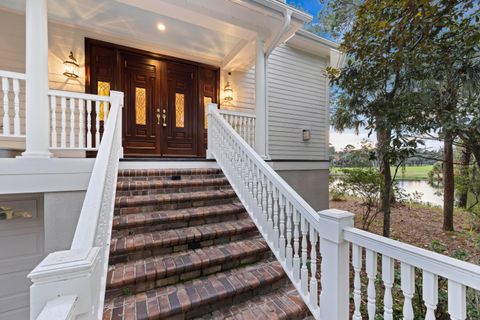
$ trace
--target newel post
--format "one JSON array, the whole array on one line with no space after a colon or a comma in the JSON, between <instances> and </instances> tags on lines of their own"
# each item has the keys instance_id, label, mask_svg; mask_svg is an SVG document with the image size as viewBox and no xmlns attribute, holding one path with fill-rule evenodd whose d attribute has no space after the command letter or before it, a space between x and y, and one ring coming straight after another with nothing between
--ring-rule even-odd
<instances>
[{"instance_id":1,"label":"newel post","mask_svg":"<svg viewBox=\"0 0 480 320\"><path fill-rule=\"evenodd\" d=\"M213 148L213 137L212 132L213 132L212 128L213 120L213 112L214 112L218 109L217 104L211 103L208 106L208 124L207 141L207 145L206 158L209 159L213 159L214 157L211 151Z\"/></svg>"},{"instance_id":2,"label":"newel post","mask_svg":"<svg viewBox=\"0 0 480 320\"><path fill-rule=\"evenodd\" d=\"M349 267L350 263L349 254L349 243L344 240L343 233L344 227L353 227L353 221L354 214L344 211L333 209L319 211L320 219L319 227L320 241L320 252L322 257L321 270L321 284L322 290L320 300L320 319L348 320L349 314Z\"/></svg>"},{"instance_id":3,"label":"newel post","mask_svg":"<svg viewBox=\"0 0 480 320\"><path fill-rule=\"evenodd\" d=\"M118 117L118 121L116 129L116 133L119 137L117 138L120 144L120 154L119 158L123 158L124 154L123 149L123 140L122 131L123 123L122 118L123 114L124 98L124 94L123 92L115 91L110 91L110 96L112 100L112 106L119 109L118 112L119 112Z\"/></svg>"}]
</instances>

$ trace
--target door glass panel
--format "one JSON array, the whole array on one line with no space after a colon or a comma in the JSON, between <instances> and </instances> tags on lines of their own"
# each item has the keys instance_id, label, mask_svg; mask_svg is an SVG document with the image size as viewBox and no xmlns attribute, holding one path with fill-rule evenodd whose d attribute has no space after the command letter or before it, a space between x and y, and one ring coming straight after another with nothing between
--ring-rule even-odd
<instances>
[{"instance_id":1,"label":"door glass panel","mask_svg":"<svg viewBox=\"0 0 480 320\"><path fill-rule=\"evenodd\" d=\"M185 95L182 93L176 93L175 98L175 108L176 114L175 119L176 127L179 128L184 128L185 122L185 113L184 115L185 109Z\"/></svg>"},{"instance_id":2,"label":"door glass panel","mask_svg":"<svg viewBox=\"0 0 480 320\"><path fill-rule=\"evenodd\" d=\"M109 96L110 94L110 82L100 81L98 81L97 84L97 94L100 96ZM102 121L104 120L104 102L101 102L99 108L99 120Z\"/></svg>"},{"instance_id":3,"label":"door glass panel","mask_svg":"<svg viewBox=\"0 0 480 320\"><path fill-rule=\"evenodd\" d=\"M204 128L207 129L208 127L208 105L213 102L211 97L204 97Z\"/></svg>"},{"instance_id":4,"label":"door glass panel","mask_svg":"<svg viewBox=\"0 0 480 320\"><path fill-rule=\"evenodd\" d=\"M135 106L136 124L139 125L146 125L146 89L144 88L136 87L135 96Z\"/></svg>"}]
</instances>

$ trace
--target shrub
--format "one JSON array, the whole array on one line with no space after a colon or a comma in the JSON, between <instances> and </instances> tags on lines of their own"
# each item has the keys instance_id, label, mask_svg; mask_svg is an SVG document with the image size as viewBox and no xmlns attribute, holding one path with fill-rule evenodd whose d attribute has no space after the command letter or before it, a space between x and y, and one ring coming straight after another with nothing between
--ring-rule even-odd
<instances>
[{"instance_id":1,"label":"shrub","mask_svg":"<svg viewBox=\"0 0 480 320\"><path fill-rule=\"evenodd\" d=\"M341 169L342 175L338 184L338 187L345 192L360 199L362 210L361 229L368 230L380 211L380 195L383 183L383 179L380 173L376 169L370 168L356 168L352 169Z\"/></svg>"}]
</instances>

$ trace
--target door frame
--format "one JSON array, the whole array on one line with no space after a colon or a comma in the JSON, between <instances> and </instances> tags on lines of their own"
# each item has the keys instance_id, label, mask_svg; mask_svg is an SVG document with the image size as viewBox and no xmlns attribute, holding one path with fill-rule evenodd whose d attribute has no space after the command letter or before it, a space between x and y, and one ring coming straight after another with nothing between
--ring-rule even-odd
<instances>
[{"instance_id":1,"label":"door frame","mask_svg":"<svg viewBox=\"0 0 480 320\"><path fill-rule=\"evenodd\" d=\"M85 88L87 93L97 94L97 89L95 83L100 79L92 69L95 69L97 61L92 58L95 56L93 50L99 47L111 51L109 77L103 81L111 81L110 90L122 91L121 62L121 57L122 53L129 53L163 61L179 63L194 66L196 71L194 87L195 96L194 97L194 107L199 113L200 107L203 103L202 88L205 84L204 77L198 76L200 73L209 72L213 73L215 76L214 92L212 96L213 103L218 103L220 100L220 68L215 66L183 59L149 51L85 37ZM204 158L206 155L206 131L203 126L197 118L198 122L196 125L196 139L197 151L196 155L188 156L180 156L183 157L194 157ZM96 152L87 152L87 156L96 156ZM138 155L128 155L127 153L126 157L142 157ZM123 127L125 127L127 119L123 117ZM122 129L122 145L125 138L124 134ZM100 133L103 133L103 124L101 123Z\"/></svg>"}]
</instances>

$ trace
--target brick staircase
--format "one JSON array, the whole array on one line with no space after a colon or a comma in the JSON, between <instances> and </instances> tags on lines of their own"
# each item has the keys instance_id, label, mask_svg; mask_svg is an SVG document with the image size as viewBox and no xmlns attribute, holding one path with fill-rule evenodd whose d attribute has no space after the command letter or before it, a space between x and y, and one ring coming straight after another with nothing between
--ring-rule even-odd
<instances>
[{"instance_id":1,"label":"brick staircase","mask_svg":"<svg viewBox=\"0 0 480 320\"><path fill-rule=\"evenodd\" d=\"M256 319L260 317L267 319L303 319L309 316L308 309L276 260L224 176L220 169L178 169L150 170L119 170L116 203L111 243L104 315L104 320L125 319Z\"/></svg>"}]
</instances>

